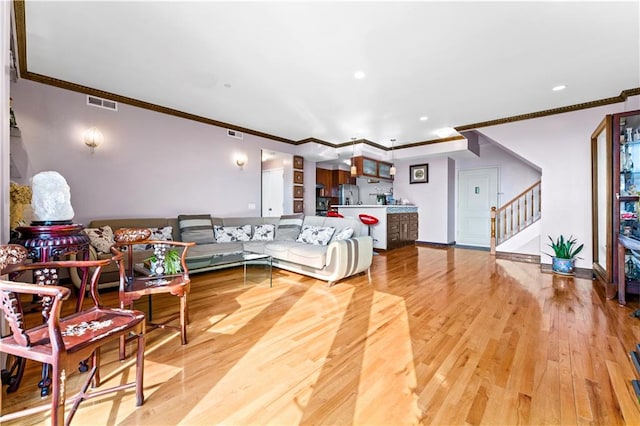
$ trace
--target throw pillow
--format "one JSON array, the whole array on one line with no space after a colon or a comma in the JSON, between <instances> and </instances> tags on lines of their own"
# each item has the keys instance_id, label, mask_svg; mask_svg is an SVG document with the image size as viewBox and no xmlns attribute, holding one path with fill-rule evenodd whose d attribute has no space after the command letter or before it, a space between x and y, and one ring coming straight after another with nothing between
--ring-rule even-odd
<instances>
[{"instance_id":1,"label":"throw pillow","mask_svg":"<svg viewBox=\"0 0 640 426\"><path fill-rule=\"evenodd\" d=\"M332 241L337 241L351 238L354 232L353 228L349 226L347 226L333 236Z\"/></svg>"},{"instance_id":2,"label":"throw pillow","mask_svg":"<svg viewBox=\"0 0 640 426\"><path fill-rule=\"evenodd\" d=\"M167 241L173 241L172 234L172 226L166 226L161 228L148 228L151 230L151 234L149 238L150 240ZM141 251L153 249L153 245L149 244L146 245L138 244L133 246L133 251Z\"/></svg>"},{"instance_id":3,"label":"throw pillow","mask_svg":"<svg viewBox=\"0 0 640 426\"><path fill-rule=\"evenodd\" d=\"M295 214L291 215L283 215L281 216L277 227L275 236L275 240L286 241L295 241L299 234L302 227L304 216L303 214Z\"/></svg>"},{"instance_id":4,"label":"throw pillow","mask_svg":"<svg viewBox=\"0 0 640 426\"><path fill-rule=\"evenodd\" d=\"M255 226L254 234L251 241L270 241L274 239L275 229L275 225L271 224L263 224Z\"/></svg>"},{"instance_id":5,"label":"throw pillow","mask_svg":"<svg viewBox=\"0 0 640 426\"><path fill-rule=\"evenodd\" d=\"M327 245L331 239L332 236L335 231L335 227L323 227L307 225L304 225L300 234L296 240L298 242L314 245Z\"/></svg>"},{"instance_id":6,"label":"throw pillow","mask_svg":"<svg viewBox=\"0 0 640 426\"><path fill-rule=\"evenodd\" d=\"M115 245L114 235L111 227L107 225L106 226L95 228L88 228L84 229L85 234L89 237L90 243L96 250L98 254L109 253L111 246Z\"/></svg>"},{"instance_id":7,"label":"throw pillow","mask_svg":"<svg viewBox=\"0 0 640 426\"><path fill-rule=\"evenodd\" d=\"M214 230L216 242L220 243L227 242L250 241L251 231L251 225L237 226L218 226L214 226Z\"/></svg>"},{"instance_id":8,"label":"throw pillow","mask_svg":"<svg viewBox=\"0 0 640 426\"><path fill-rule=\"evenodd\" d=\"M207 214L202 214L198 215L179 215L178 218L179 227L180 227L181 240L185 242L194 242L197 244L201 244L214 243L215 241L211 216Z\"/></svg>"}]
</instances>

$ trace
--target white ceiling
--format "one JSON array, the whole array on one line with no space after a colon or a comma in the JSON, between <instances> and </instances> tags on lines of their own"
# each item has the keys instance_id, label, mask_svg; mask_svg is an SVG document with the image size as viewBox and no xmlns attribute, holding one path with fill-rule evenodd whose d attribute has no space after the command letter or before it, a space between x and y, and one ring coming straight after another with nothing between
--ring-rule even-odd
<instances>
[{"instance_id":1,"label":"white ceiling","mask_svg":"<svg viewBox=\"0 0 640 426\"><path fill-rule=\"evenodd\" d=\"M640 9L638 1L614 2L383 2L165 2L27 1L25 6L27 45L27 71L296 141L313 138L336 144L348 142L355 136L389 147L391 138L397 139L395 146L439 138L434 131L444 127L456 127L618 96L624 90L640 87ZM359 80L354 78L355 71L363 71L367 76ZM562 91L550 90L561 83L568 87Z\"/></svg>"}]
</instances>

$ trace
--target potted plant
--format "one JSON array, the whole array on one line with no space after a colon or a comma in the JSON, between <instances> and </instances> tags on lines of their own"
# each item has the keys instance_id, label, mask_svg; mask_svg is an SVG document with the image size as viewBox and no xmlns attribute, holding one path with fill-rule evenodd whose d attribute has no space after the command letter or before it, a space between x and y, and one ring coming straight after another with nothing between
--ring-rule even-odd
<instances>
[{"instance_id":1,"label":"potted plant","mask_svg":"<svg viewBox=\"0 0 640 426\"><path fill-rule=\"evenodd\" d=\"M177 274L181 272L181 259L179 251L176 249L169 249L164 252L164 265L157 265L158 261L158 257L162 257L162 255L158 256L156 255L160 254L156 249L154 254L145 260L150 261L150 269L154 275L161 275L165 274L172 275Z\"/></svg>"},{"instance_id":2,"label":"potted plant","mask_svg":"<svg viewBox=\"0 0 640 426\"><path fill-rule=\"evenodd\" d=\"M572 236L565 239L563 235L560 235L555 241L549 236L551 243L549 246L553 248L555 255L547 254L552 257L552 269L554 273L565 275L575 275L575 260L577 256L582 250L584 248L584 244L577 245L577 239Z\"/></svg>"}]
</instances>

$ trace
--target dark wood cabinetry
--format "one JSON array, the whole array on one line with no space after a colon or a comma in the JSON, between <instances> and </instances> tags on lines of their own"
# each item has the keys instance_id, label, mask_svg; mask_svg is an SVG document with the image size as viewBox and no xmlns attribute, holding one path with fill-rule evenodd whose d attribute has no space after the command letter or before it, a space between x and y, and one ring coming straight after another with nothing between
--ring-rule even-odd
<instances>
[{"instance_id":1,"label":"dark wood cabinetry","mask_svg":"<svg viewBox=\"0 0 640 426\"><path fill-rule=\"evenodd\" d=\"M418 237L418 213L389 213L387 216L387 250L389 250L406 245L414 244Z\"/></svg>"},{"instance_id":2,"label":"dark wood cabinetry","mask_svg":"<svg viewBox=\"0 0 640 426\"><path fill-rule=\"evenodd\" d=\"M393 176L390 174L392 165L393 164L376 160L361 156L354 157L353 161L356 167L358 176L362 176L387 180L393 180Z\"/></svg>"},{"instance_id":3,"label":"dark wood cabinetry","mask_svg":"<svg viewBox=\"0 0 640 426\"><path fill-rule=\"evenodd\" d=\"M332 170L317 168L316 171L316 183L320 188L320 192L316 195L323 197L330 197L337 198L338 196L339 185L344 184L355 184L355 177L351 177L349 171L339 170Z\"/></svg>"},{"instance_id":4,"label":"dark wood cabinetry","mask_svg":"<svg viewBox=\"0 0 640 426\"><path fill-rule=\"evenodd\" d=\"M635 239L640 239L640 225L638 221L638 204L640 189L640 111L632 111L618 114L607 115L593 133L591 137L592 161L592 221L593 227L592 238L593 270L600 282L604 284L607 297L611 298L615 296L619 282L618 273L627 280L626 291L635 294L640 293L640 269L636 266L640 262L631 251L626 252L623 259L616 248L620 235ZM625 265L625 271L618 271L620 265ZM625 294L619 294L623 301Z\"/></svg>"}]
</instances>

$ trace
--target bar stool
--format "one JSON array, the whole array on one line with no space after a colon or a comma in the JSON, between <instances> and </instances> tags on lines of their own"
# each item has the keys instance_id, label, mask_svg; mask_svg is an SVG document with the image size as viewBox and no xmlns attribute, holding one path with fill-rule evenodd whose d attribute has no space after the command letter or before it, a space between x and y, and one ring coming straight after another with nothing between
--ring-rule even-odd
<instances>
[{"instance_id":1,"label":"bar stool","mask_svg":"<svg viewBox=\"0 0 640 426\"><path fill-rule=\"evenodd\" d=\"M379 223L379 219L375 217L370 215L364 214L359 214L359 218L362 223L367 226L368 232L368 236L371 236L371 226L373 226ZM374 255L378 255L378 254L374 249L373 254ZM372 238L373 242L377 241L376 239Z\"/></svg>"},{"instance_id":2,"label":"bar stool","mask_svg":"<svg viewBox=\"0 0 640 426\"><path fill-rule=\"evenodd\" d=\"M371 226L375 225L379 223L379 220L375 217L370 215L364 214L359 214L359 218L361 222L365 225L367 225L368 231L368 235L371 236Z\"/></svg>"},{"instance_id":3,"label":"bar stool","mask_svg":"<svg viewBox=\"0 0 640 426\"><path fill-rule=\"evenodd\" d=\"M332 210L327 212L327 217L333 217L344 218L344 216L336 211L335 211Z\"/></svg>"}]
</instances>

